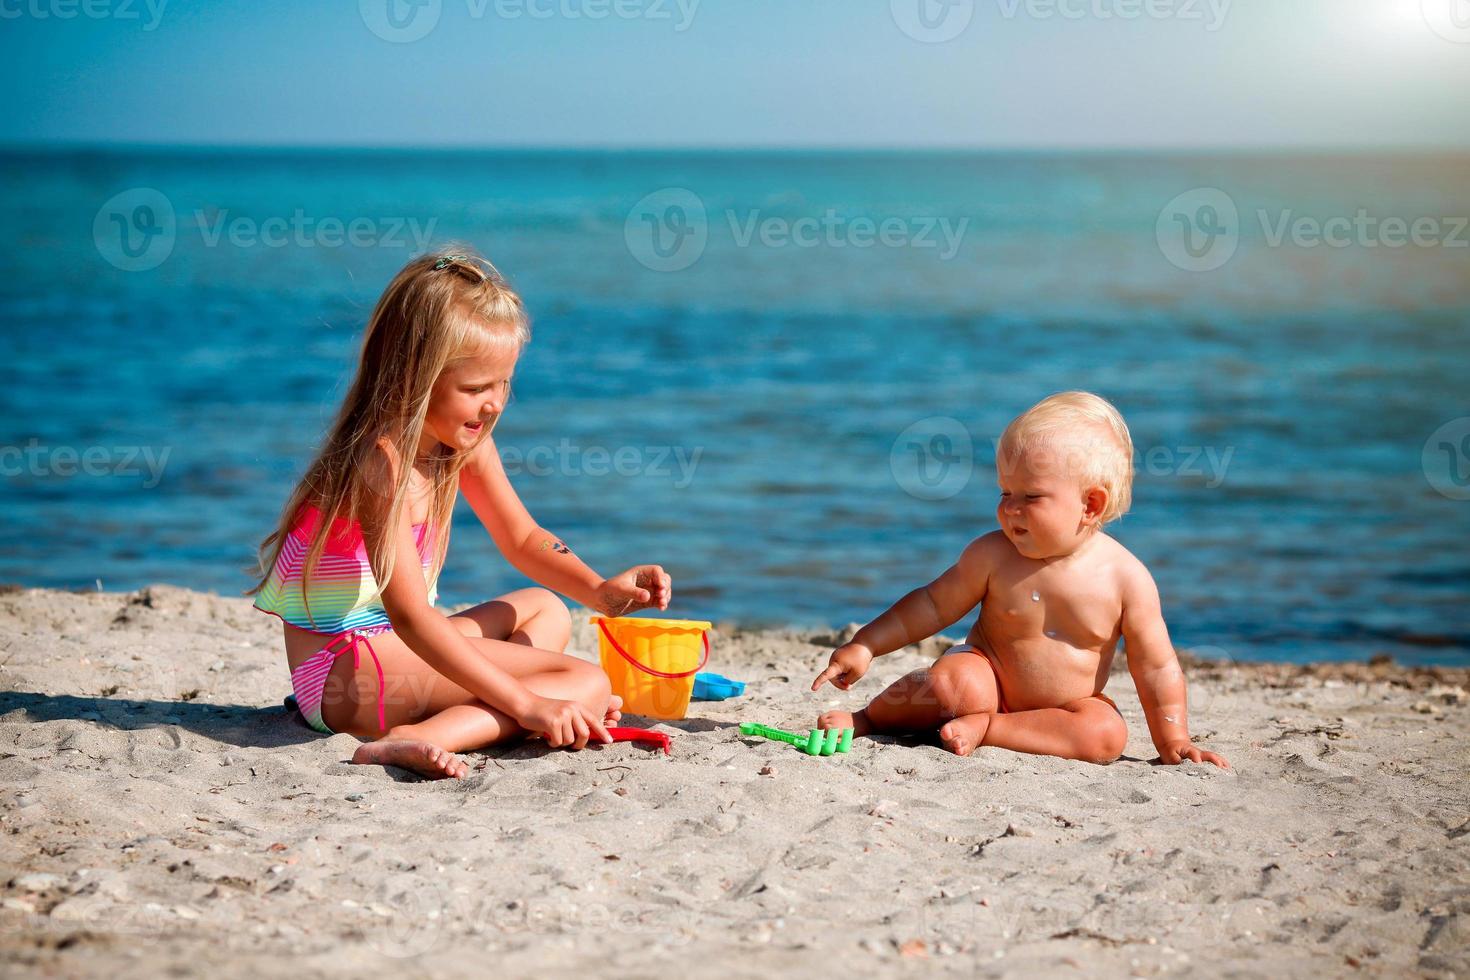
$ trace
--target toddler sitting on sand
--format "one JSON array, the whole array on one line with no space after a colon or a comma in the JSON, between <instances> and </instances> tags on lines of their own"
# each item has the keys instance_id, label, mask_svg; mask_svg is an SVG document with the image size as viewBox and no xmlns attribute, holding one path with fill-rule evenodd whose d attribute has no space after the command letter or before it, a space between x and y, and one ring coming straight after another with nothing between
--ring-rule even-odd
<instances>
[{"instance_id":1,"label":"toddler sitting on sand","mask_svg":"<svg viewBox=\"0 0 1470 980\"><path fill-rule=\"evenodd\" d=\"M1145 565L1101 529L1127 511L1131 497L1133 446L1125 421L1110 403L1091 393L1068 392L1048 397L1010 423L997 446L1000 529L972 541L952 567L930 583L908 594L831 654L829 665L814 679L813 692L827 681L846 691L867 672L874 658L942 631L979 604L980 613L964 644L952 647L929 668L904 675L859 712L829 711L818 718L820 729L853 727L856 735L937 730L944 747L964 757L982 745L1100 763L1115 761L1124 751L1128 730L1113 701L1102 693L1120 636L1155 746L1163 763L1176 764L1185 759L1229 768L1225 758L1194 746L1188 733L1185 681L1163 619L1157 589Z\"/></svg>"}]
</instances>

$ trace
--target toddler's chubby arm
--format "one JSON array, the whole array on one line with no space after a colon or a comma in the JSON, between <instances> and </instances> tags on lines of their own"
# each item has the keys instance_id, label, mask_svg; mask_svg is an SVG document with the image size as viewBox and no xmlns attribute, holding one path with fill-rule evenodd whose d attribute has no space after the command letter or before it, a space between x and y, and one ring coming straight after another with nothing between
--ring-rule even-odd
<instances>
[{"instance_id":1,"label":"toddler's chubby arm","mask_svg":"<svg viewBox=\"0 0 1470 980\"><path fill-rule=\"evenodd\" d=\"M815 678L811 689L815 691L828 681L841 690L847 690L866 673L873 659L940 632L960 619L984 599L996 545L991 539L1001 532L994 532L971 542L953 565L933 581L910 592L874 620L858 631L850 642L838 648L831 654L828 666Z\"/></svg>"},{"instance_id":2,"label":"toddler's chubby arm","mask_svg":"<svg viewBox=\"0 0 1470 980\"><path fill-rule=\"evenodd\" d=\"M1187 697L1185 679L1162 615L1158 590L1152 577L1143 564L1134 560L1124 572L1122 629L1128 666L1135 683L1153 741L1163 763L1172 765L1188 759L1195 762L1208 762L1225 769L1231 768L1223 756L1201 749L1192 743L1187 726Z\"/></svg>"}]
</instances>

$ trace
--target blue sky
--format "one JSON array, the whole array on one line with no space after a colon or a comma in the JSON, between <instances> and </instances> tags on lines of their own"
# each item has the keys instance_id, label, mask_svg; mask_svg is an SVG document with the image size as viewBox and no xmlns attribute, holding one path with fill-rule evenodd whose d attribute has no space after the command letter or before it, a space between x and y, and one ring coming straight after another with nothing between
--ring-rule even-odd
<instances>
[{"instance_id":1,"label":"blue sky","mask_svg":"<svg viewBox=\"0 0 1470 980\"><path fill-rule=\"evenodd\" d=\"M1470 0L412 0L0 0L0 78L11 97L0 124L0 143L93 142L449 146L972 146L1006 148L1470 147ZM392 3L404 28L395 36L386 9Z\"/></svg>"}]
</instances>

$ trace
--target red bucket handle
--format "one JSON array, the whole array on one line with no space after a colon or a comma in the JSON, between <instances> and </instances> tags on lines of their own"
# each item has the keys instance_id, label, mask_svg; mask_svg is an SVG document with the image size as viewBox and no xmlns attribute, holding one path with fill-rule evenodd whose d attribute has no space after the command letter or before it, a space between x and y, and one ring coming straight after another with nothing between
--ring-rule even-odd
<instances>
[{"instance_id":1,"label":"red bucket handle","mask_svg":"<svg viewBox=\"0 0 1470 980\"><path fill-rule=\"evenodd\" d=\"M667 673L655 670L641 663L628 654L618 643L606 626L604 620L598 619L598 625L603 635L608 641L616 652L637 669L652 676L667 679L678 679L688 677L697 673L705 667L710 655L710 647L707 632L701 632L701 638L703 642L703 655L698 665L691 670L685 672Z\"/></svg>"}]
</instances>

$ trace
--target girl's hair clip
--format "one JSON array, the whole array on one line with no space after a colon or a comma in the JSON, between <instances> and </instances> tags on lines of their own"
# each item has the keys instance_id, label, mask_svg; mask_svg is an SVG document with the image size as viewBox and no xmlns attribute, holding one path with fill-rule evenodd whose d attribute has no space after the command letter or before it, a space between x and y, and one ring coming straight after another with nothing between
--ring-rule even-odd
<instances>
[{"instance_id":1,"label":"girl's hair clip","mask_svg":"<svg viewBox=\"0 0 1470 980\"><path fill-rule=\"evenodd\" d=\"M445 255L437 260L433 266L433 270L438 271L443 269L455 262L462 261L467 261L469 257L466 255Z\"/></svg>"}]
</instances>

